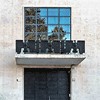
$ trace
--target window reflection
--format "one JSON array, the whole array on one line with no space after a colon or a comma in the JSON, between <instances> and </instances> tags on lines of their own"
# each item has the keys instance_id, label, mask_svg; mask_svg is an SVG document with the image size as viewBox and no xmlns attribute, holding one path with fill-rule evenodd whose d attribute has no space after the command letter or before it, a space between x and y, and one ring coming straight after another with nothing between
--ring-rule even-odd
<instances>
[{"instance_id":1,"label":"window reflection","mask_svg":"<svg viewBox=\"0 0 100 100\"><path fill-rule=\"evenodd\" d=\"M32 40L41 39L43 40L48 39L53 40L62 39L60 40L65 39L70 40L70 35L71 29L70 31L71 23L70 19L71 15L71 9L69 8L40 8L36 7L38 8L30 7L25 7L24 13L25 13L25 39L34 39Z\"/></svg>"},{"instance_id":2,"label":"window reflection","mask_svg":"<svg viewBox=\"0 0 100 100\"><path fill-rule=\"evenodd\" d=\"M60 17L60 24L70 24L70 17Z\"/></svg>"},{"instance_id":3,"label":"window reflection","mask_svg":"<svg viewBox=\"0 0 100 100\"><path fill-rule=\"evenodd\" d=\"M44 32L40 33L37 33L37 39L40 40L47 40L47 31L46 33Z\"/></svg>"},{"instance_id":4,"label":"window reflection","mask_svg":"<svg viewBox=\"0 0 100 100\"><path fill-rule=\"evenodd\" d=\"M58 32L58 25L48 25L48 30L49 34L51 32Z\"/></svg>"},{"instance_id":5,"label":"window reflection","mask_svg":"<svg viewBox=\"0 0 100 100\"><path fill-rule=\"evenodd\" d=\"M25 33L25 40L35 40L36 38L36 37L35 33Z\"/></svg>"},{"instance_id":6,"label":"window reflection","mask_svg":"<svg viewBox=\"0 0 100 100\"><path fill-rule=\"evenodd\" d=\"M48 17L48 24L58 24L58 17Z\"/></svg>"},{"instance_id":7,"label":"window reflection","mask_svg":"<svg viewBox=\"0 0 100 100\"><path fill-rule=\"evenodd\" d=\"M25 19L25 23L28 24L36 24L36 22L35 18L31 17L26 17Z\"/></svg>"},{"instance_id":8,"label":"window reflection","mask_svg":"<svg viewBox=\"0 0 100 100\"><path fill-rule=\"evenodd\" d=\"M70 9L63 8L61 9L60 10L60 16L70 16Z\"/></svg>"},{"instance_id":9,"label":"window reflection","mask_svg":"<svg viewBox=\"0 0 100 100\"><path fill-rule=\"evenodd\" d=\"M37 19L37 24L47 24L47 18L46 17L42 17Z\"/></svg>"},{"instance_id":10,"label":"window reflection","mask_svg":"<svg viewBox=\"0 0 100 100\"><path fill-rule=\"evenodd\" d=\"M64 39L62 38L65 37L66 33L65 29L63 28L65 27L60 26L59 29L59 36L60 40Z\"/></svg>"},{"instance_id":11,"label":"window reflection","mask_svg":"<svg viewBox=\"0 0 100 100\"><path fill-rule=\"evenodd\" d=\"M47 9L39 9L38 7L37 12L37 18L40 18L44 16L44 17L47 16Z\"/></svg>"},{"instance_id":12,"label":"window reflection","mask_svg":"<svg viewBox=\"0 0 100 100\"><path fill-rule=\"evenodd\" d=\"M58 25L49 25L48 28L48 39L50 40L54 40L58 39L59 30Z\"/></svg>"},{"instance_id":13,"label":"window reflection","mask_svg":"<svg viewBox=\"0 0 100 100\"><path fill-rule=\"evenodd\" d=\"M40 16L47 16L47 9L45 8L46 9L40 8Z\"/></svg>"},{"instance_id":14,"label":"window reflection","mask_svg":"<svg viewBox=\"0 0 100 100\"><path fill-rule=\"evenodd\" d=\"M70 25L60 25L60 26L63 30L65 32L69 33L70 31Z\"/></svg>"},{"instance_id":15,"label":"window reflection","mask_svg":"<svg viewBox=\"0 0 100 100\"><path fill-rule=\"evenodd\" d=\"M25 16L36 16L36 8L35 8L27 7L29 8L25 8Z\"/></svg>"},{"instance_id":16,"label":"window reflection","mask_svg":"<svg viewBox=\"0 0 100 100\"><path fill-rule=\"evenodd\" d=\"M62 38L65 40L70 40L70 33L68 34L66 34L65 37Z\"/></svg>"},{"instance_id":17,"label":"window reflection","mask_svg":"<svg viewBox=\"0 0 100 100\"><path fill-rule=\"evenodd\" d=\"M54 8L49 8L48 11L48 16L58 16L58 9Z\"/></svg>"},{"instance_id":18,"label":"window reflection","mask_svg":"<svg viewBox=\"0 0 100 100\"><path fill-rule=\"evenodd\" d=\"M32 25L25 25L25 32L35 32L36 30L36 26Z\"/></svg>"},{"instance_id":19,"label":"window reflection","mask_svg":"<svg viewBox=\"0 0 100 100\"><path fill-rule=\"evenodd\" d=\"M59 36L59 34L57 33L48 33L48 39L51 40L58 40Z\"/></svg>"},{"instance_id":20,"label":"window reflection","mask_svg":"<svg viewBox=\"0 0 100 100\"><path fill-rule=\"evenodd\" d=\"M48 28L46 25L37 25L37 32L47 32Z\"/></svg>"}]
</instances>

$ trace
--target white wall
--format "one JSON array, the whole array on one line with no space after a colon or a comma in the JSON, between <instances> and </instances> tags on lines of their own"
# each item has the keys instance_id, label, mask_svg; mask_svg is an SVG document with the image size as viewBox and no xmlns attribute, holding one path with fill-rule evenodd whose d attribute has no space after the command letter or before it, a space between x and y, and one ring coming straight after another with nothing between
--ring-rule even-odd
<instances>
[{"instance_id":1,"label":"white wall","mask_svg":"<svg viewBox=\"0 0 100 100\"><path fill-rule=\"evenodd\" d=\"M100 56L100 9L99 4L100 6L100 1L98 0L0 0L0 100L23 100L23 70L22 66L17 66L15 62L15 40L18 39L23 39L22 26L22 16L23 18L22 6L25 5L40 6L45 6L43 7L50 6L59 6L72 7L72 39L84 39L86 43L86 59L78 66L74 68L76 69L72 69L72 100L100 100L100 60L99 62ZM16 80L18 77L18 83Z\"/></svg>"}]
</instances>

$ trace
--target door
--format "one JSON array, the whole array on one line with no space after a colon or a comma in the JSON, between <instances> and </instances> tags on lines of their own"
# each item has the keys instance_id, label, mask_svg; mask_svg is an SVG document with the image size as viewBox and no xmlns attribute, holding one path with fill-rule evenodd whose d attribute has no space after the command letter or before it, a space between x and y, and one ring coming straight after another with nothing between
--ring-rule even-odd
<instances>
[{"instance_id":1,"label":"door","mask_svg":"<svg viewBox=\"0 0 100 100\"><path fill-rule=\"evenodd\" d=\"M69 100L70 86L70 78L69 69L37 69L29 68L25 68L24 71L24 100Z\"/></svg>"}]
</instances>

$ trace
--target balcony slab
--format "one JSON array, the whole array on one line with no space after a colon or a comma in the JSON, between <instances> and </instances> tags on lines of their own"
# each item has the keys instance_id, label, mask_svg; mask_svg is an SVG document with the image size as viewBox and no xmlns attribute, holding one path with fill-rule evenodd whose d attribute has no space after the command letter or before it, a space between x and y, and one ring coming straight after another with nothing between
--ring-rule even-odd
<instances>
[{"instance_id":1,"label":"balcony slab","mask_svg":"<svg viewBox=\"0 0 100 100\"><path fill-rule=\"evenodd\" d=\"M86 57L84 54L16 54L15 57L17 66L18 65L25 65L40 66L68 66L66 65L70 66L73 65L77 65L81 63Z\"/></svg>"}]
</instances>

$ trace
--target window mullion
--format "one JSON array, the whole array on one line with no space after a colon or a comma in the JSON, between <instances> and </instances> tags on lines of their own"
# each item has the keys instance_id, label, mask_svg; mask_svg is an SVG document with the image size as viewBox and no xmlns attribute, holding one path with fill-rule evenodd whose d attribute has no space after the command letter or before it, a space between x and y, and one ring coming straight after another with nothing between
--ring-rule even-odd
<instances>
[{"instance_id":1,"label":"window mullion","mask_svg":"<svg viewBox=\"0 0 100 100\"><path fill-rule=\"evenodd\" d=\"M35 36L36 34L36 41L37 39L37 7L36 9L36 14L35 19L36 17L36 31Z\"/></svg>"},{"instance_id":2,"label":"window mullion","mask_svg":"<svg viewBox=\"0 0 100 100\"><path fill-rule=\"evenodd\" d=\"M58 38L60 41L60 8L58 8Z\"/></svg>"},{"instance_id":3,"label":"window mullion","mask_svg":"<svg viewBox=\"0 0 100 100\"><path fill-rule=\"evenodd\" d=\"M47 41L48 39L48 33L49 35L48 30L48 7L47 10Z\"/></svg>"}]
</instances>

